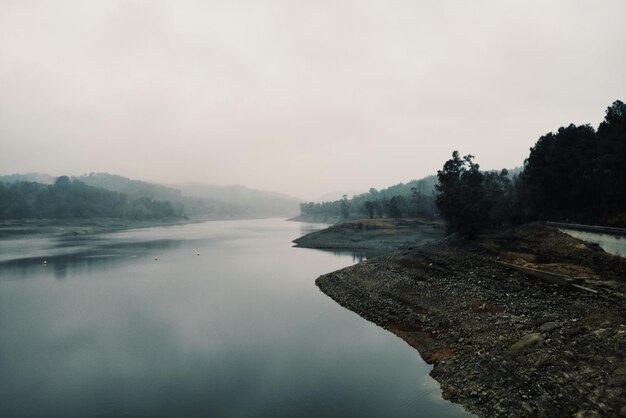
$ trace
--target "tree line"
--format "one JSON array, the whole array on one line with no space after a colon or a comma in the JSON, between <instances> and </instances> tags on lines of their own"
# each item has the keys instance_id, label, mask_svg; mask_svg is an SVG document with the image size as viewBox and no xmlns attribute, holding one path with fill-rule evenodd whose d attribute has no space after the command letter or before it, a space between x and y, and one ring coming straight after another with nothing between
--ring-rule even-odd
<instances>
[{"instance_id":1,"label":"tree line","mask_svg":"<svg viewBox=\"0 0 626 418\"><path fill-rule=\"evenodd\" d=\"M104 217L144 220L169 218L181 216L182 212L174 210L170 202L150 199L146 197L131 199L125 194L90 186L78 180L71 180L66 176L61 176L51 185L34 182L19 181L11 184L0 183L0 219L49 218L81 218Z\"/></svg>"},{"instance_id":2,"label":"tree line","mask_svg":"<svg viewBox=\"0 0 626 418\"><path fill-rule=\"evenodd\" d=\"M457 232L471 237L481 231L525 222L550 220L626 227L626 104L616 100L606 111L604 121L595 129L589 125L578 126L571 124L541 137L531 149L519 176L509 177L506 172L481 171L472 154L461 157L456 150L438 173L435 201L441 215L445 221L449 232Z\"/></svg>"},{"instance_id":3,"label":"tree line","mask_svg":"<svg viewBox=\"0 0 626 418\"><path fill-rule=\"evenodd\" d=\"M577 126L572 124L542 136L530 150L521 170L482 171L472 155L461 156L456 150L435 176L396 185L380 191L372 189L367 193L330 202L307 202L300 205L301 213L309 218L345 220L349 218L378 217L442 217L449 231L472 237L481 231L528 222L550 220L626 227L626 105L618 100L607 108L604 119L595 130L590 124Z\"/></svg>"},{"instance_id":4,"label":"tree line","mask_svg":"<svg viewBox=\"0 0 626 418\"><path fill-rule=\"evenodd\" d=\"M107 173L92 173L68 179L72 185L76 181L100 190L118 193L117 197L110 195L103 197L91 190L91 194L88 198L76 188L76 193L71 194L65 204L45 203L45 197L39 197L39 205L33 196L27 197L29 193L44 193L40 190L55 183L55 178L45 174L30 173L0 176L0 183L4 183L0 192L5 197L0 197L0 218L36 217L71 218L80 213L88 213L79 217L101 216L123 218L148 219L168 216L173 213L175 217L184 216L198 218L245 218L279 216L290 217L296 215L298 210L298 200L279 194L250 189L242 186L218 186L193 183L176 185L177 188L128 178ZM57 209L43 209L44 202L47 207L54 205ZM91 204L84 199L93 201L99 204ZM24 182L33 183L29 185L19 184Z\"/></svg>"},{"instance_id":5,"label":"tree line","mask_svg":"<svg viewBox=\"0 0 626 418\"><path fill-rule=\"evenodd\" d=\"M380 190L371 187L369 192L354 196L349 200L346 194L342 199L328 202L306 202L300 204L301 214L311 218L334 218L344 220L351 218L386 218L415 217L430 218L438 216L433 193L437 180L437 176L429 176L422 179L396 185Z\"/></svg>"}]
</instances>

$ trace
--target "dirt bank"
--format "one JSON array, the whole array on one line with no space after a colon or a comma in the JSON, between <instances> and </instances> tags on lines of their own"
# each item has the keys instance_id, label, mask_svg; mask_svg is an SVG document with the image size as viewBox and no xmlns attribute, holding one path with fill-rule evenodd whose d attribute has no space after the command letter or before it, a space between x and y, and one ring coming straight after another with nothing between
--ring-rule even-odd
<instances>
[{"instance_id":1,"label":"dirt bank","mask_svg":"<svg viewBox=\"0 0 626 418\"><path fill-rule=\"evenodd\" d=\"M504 233L481 237L477 242L446 242L392 253L319 277L316 282L322 291L347 308L396 334L418 350L425 361L435 364L431 374L441 385L445 398L462 404L470 411L484 417L510 417L626 416L626 259L606 254L595 246L585 244L550 227L526 226ZM510 267L501 262L579 278L574 282L582 288L547 282Z\"/></svg>"},{"instance_id":2,"label":"dirt bank","mask_svg":"<svg viewBox=\"0 0 626 418\"><path fill-rule=\"evenodd\" d=\"M298 247L326 249L373 250L379 252L386 252L415 245L415 242L427 243L436 241L442 238L444 234L442 225L414 219L410 220L404 219L397 220L387 219L363 219L343 223L306 235L293 241Z\"/></svg>"}]
</instances>

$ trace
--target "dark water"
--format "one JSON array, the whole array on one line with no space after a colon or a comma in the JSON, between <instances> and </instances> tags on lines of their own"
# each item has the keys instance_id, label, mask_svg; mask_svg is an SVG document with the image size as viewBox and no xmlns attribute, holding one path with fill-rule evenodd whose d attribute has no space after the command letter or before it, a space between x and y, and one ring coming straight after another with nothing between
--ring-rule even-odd
<instances>
[{"instance_id":1,"label":"dark water","mask_svg":"<svg viewBox=\"0 0 626 418\"><path fill-rule=\"evenodd\" d=\"M430 369L405 342L337 305L317 289L313 281L318 275L356 263L364 255L336 254L290 247L290 241L301 234L301 224L277 220L217 222L143 229L84 237L6 240L0 242L0 417L441 417L466 416L460 408L442 400L437 384L427 376Z\"/></svg>"},{"instance_id":2,"label":"dark water","mask_svg":"<svg viewBox=\"0 0 626 418\"><path fill-rule=\"evenodd\" d=\"M626 237L617 235L604 234L600 233L583 231L573 230L561 228L562 231L574 237L584 241L597 244L606 252L615 255L626 257Z\"/></svg>"}]
</instances>

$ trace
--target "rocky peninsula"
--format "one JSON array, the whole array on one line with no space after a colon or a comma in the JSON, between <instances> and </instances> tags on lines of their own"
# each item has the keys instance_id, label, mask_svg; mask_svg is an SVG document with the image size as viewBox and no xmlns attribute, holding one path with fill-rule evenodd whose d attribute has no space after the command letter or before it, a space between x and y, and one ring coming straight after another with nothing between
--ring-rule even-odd
<instances>
[{"instance_id":1,"label":"rocky peninsula","mask_svg":"<svg viewBox=\"0 0 626 418\"><path fill-rule=\"evenodd\" d=\"M598 247L572 238L555 228L534 224L482 236L472 241L449 238L421 246L399 245L402 249L320 277L315 281L321 290L340 304L395 334L417 349L424 360L433 365L431 376L441 384L444 398L462 404L469 411L483 417L562 417L626 416L626 259L608 254ZM364 237L356 221L297 241L322 247L324 237L328 237L330 246L347 243L345 236ZM365 248L367 239L355 239L353 248Z\"/></svg>"}]
</instances>

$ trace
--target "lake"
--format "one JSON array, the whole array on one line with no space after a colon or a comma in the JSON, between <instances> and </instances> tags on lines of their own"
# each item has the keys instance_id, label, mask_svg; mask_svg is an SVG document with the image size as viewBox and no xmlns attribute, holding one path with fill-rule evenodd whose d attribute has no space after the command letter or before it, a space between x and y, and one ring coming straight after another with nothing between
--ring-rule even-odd
<instances>
[{"instance_id":1,"label":"lake","mask_svg":"<svg viewBox=\"0 0 626 418\"><path fill-rule=\"evenodd\" d=\"M354 264L364 255L294 248L290 241L321 226L272 219L268 220L219 221L79 236L18 238L0 241L0 417L452 417L469 416L458 406L442 400L438 384L427 375L432 367L424 363L417 352L397 337L341 307L317 289L313 282L319 275Z\"/></svg>"}]
</instances>

